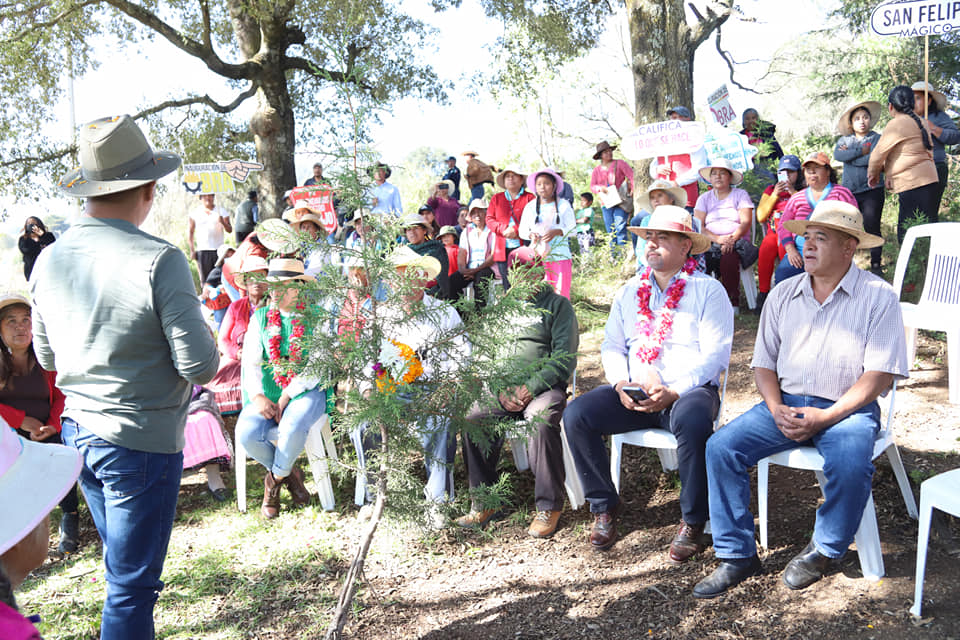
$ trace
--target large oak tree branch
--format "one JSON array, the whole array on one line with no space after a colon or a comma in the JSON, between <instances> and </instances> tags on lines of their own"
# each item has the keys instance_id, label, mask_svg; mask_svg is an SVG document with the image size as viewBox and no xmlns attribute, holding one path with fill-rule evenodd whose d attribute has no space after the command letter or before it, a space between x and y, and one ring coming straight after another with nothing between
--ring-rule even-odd
<instances>
[{"instance_id":1,"label":"large oak tree branch","mask_svg":"<svg viewBox=\"0 0 960 640\"><path fill-rule=\"evenodd\" d=\"M720 0L714 4L719 9L719 13L715 12L713 7L708 5L706 8L706 16L702 15L692 2L687 5L695 15L697 22L690 30L690 43L691 51L695 51L698 46L705 41L712 31L724 23L729 18L733 11L733 0Z\"/></svg>"},{"instance_id":2,"label":"large oak tree branch","mask_svg":"<svg viewBox=\"0 0 960 640\"><path fill-rule=\"evenodd\" d=\"M303 71L317 78L333 82L346 83L351 83L364 90L372 92L374 88L352 74L339 71L332 71L321 68L311 61L300 57L293 56L284 58L284 69L294 69Z\"/></svg>"},{"instance_id":3,"label":"large oak tree branch","mask_svg":"<svg viewBox=\"0 0 960 640\"><path fill-rule=\"evenodd\" d=\"M215 52L212 47L208 47L190 38L162 20L158 16L142 7L127 0L106 0L104 1L163 37L179 49L203 61L210 70L222 76L233 79L251 79L258 69L258 65L251 62L240 64L232 64L224 62Z\"/></svg>"},{"instance_id":4,"label":"large oak tree branch","mask_svg":"<svg viewBox=\"0 0 960 640\"><path fill-rule=\"evenodd\" d=\"M196 104L202 104L219 113L229 113L236 109L242 102L256 94L258 85L254 82L249 88L240 94L230 103L222 105L213 100L209 95L199 96L193 96L177 100L169 100L144 110L133 116L134 119L140 119L167 109L188 106Z\"/></svg>"}]
</instances>

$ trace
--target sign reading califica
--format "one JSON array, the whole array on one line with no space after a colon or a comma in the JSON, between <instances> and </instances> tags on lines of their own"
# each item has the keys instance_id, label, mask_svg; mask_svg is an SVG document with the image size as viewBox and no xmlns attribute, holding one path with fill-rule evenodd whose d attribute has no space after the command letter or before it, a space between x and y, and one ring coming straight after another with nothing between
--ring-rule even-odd
<instances>
[{"instance_id":1,"label":"sign reading califica","mask_svg":"<svg viewBox=\"0 0 960 640\"><path fill-rule=\"evenodd\" d=\"M703 124L695 121L668 120L639 126L636 130L623 137L621 141L621 150L624 156L631 160L637 160L667 155L693 153L703 145L705 134Z\"/></svg>"},{"instance_id":2,"label":"sign reading califica","mask_svg":"<svg viewBox=\"0 0 960 640\"><path fill-rule=\"evenodd\" d=\"M905 2L886 3L876 7L871 16L871 29L880 36L892 36L909 37L937 35L960 30L960 0L913 0Z\"/></svg>"}]
</instances>

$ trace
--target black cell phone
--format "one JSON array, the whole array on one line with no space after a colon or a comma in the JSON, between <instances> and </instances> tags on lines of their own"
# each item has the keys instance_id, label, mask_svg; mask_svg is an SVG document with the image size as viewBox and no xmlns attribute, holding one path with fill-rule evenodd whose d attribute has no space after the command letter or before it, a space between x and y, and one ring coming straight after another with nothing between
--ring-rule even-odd
<instances>
[{"instance_id":1,"label":"black cell phone","mask_svg":"<svg viewBox=\"0 0 960 640\"><path fill-rule=\"evenodd\" d=\"M635 402L641 402L649 399L649 397L642 387L638 386L625 386L621 389Z\"/></svg>"}]
</instances>

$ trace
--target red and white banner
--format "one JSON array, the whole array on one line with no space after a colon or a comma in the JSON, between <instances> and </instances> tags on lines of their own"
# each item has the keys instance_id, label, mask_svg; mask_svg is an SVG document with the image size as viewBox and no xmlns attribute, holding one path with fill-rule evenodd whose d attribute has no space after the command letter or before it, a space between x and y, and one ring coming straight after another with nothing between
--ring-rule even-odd
<instances>
[{"instance_id":1,"label":"red and white banner","mask_svg":"<svg viewBox=\"0 0 960 640\"><path fill-rule=\"evenodd\" d=\"M321 220L324 228L329 234L337 230L337 217L333 202L333 191L329 185L320 185L297 187L292 190L292 198L295 208L306 207L317 213Z\"/></svg>"}]
</instances>

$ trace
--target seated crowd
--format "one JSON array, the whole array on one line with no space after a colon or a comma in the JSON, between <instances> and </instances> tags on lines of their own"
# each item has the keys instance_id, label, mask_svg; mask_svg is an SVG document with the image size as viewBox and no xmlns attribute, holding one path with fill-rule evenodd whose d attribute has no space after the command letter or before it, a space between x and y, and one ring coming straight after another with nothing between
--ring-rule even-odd
<instances>
[{"instance_id":1,"label":"seated crowd","mask_svg":"<svg viewBox=\"0 0 960 640\"><path fill-rule=\"evenodd\" d=\"M877 399L909 372L899 302L887 281L853 263L856 250L882 247L876 212L860 188L882 189L882 171L901 199L901 224L917 208L935 221L939 199L933 136L916 116L912 89L899 86L890 93L891 137L868 138L875 103L860 103L843 113L852 133L836 150L862 149L848 162L867 169L852 191L839 182L826 152L773 157L779 174L761 198L757 217L770 225L760 249L762 309L752 365L761 402L717 430L721 380L729 366L740 295L739 280L755 205L738 186L743 174L721 159L695 171L712 188L694 198L682 166L666 166L643 194L633 195L633 171L605 141L596 147L597 166L575 212L572 186L549 166L527 173L513 166L497 171L470 152L466 173L471 201L461 207L456 159L418 212L404 216L398 189L389 183L390 167L377 165L368 202L347 221L340 253L319 249L281 257L258 227L246 227L235 251L217 250L230 218L208 198L190 223L190 245L202 271L206 300L227 299L217 310L219 365L209 336L197 337L198 309L187 310L190 332L158 339L181 357L169 373L172 396L187 403L172 417L187 426L155 443L142 433L128 434L135 423L115 399L125 439L171 456L162 463L180 470L204 466L213 498L226 499L219 469L231 463L231 446L219 414L239 412L235 437L265 470L262 515L276 518L283 486L297 505L311 500L297 462L310 430L327 414L333 386L291 365L311 362L303 345L308 302L293 283L309 286L331 265L372 292L366 299L350 293L339 303L334 331L346 339L362 339L369 306L384 298L389 283L371 283L357 254L368 249L387 255L397 275L415 284L398 306L386 336L424 354L423 370L454 374L472 351L467 336L437 350L437 336L462 325L454 302L472 291L477 306L487 305L496 281L509 290L510 278L536 278L528 303L540 313L513 344L517 361L545 363L523 383L478 402L465 418L472 423L507 420L525 423L536 510L527 532L535 538L549 538L560 525L565 482L562 429L593 518L587 545L602 552L616 543L623 505L612 478L604 436L659 426L676 436L680 481L680 523L667 555L682 564L705 549L704 526L710 521L718 567L692 590L698 599L718 596L761 570L750 509L749 469L761 458L805 443L816 447L825 460L824 496L809 545L786 565L782 580L792 589L804 589L835 567L849 548L870 492L873 440L880 426ZM68 282L54 278L81 252L82 234L112 233L99 221L45 249L30 280L34 302L11 294L0 299L0 416L24 438L74 446L86 460L80 480L101 536L114 554L132 553L126 530L108 530L107 518L116 507L106 495L105 481L89 470L98 441L96 409L70 410L85 391L83 359L67 342L69 314L50 314ZM568 402L567 389L576 367L580 331L569 295L573 272L572 239L584 251L592 246L591 210L597 195L614 251L634 235L638 270L613 296L600 354L606 383ZM153 608L173 513L169 500L159 516L130 526L158 526L164 539L136 560L152 567L143 584L129 585L113 574L103 622L121 629L126 614L117 607L124 590L135 593L138 622ZM417 427L426 467L425 499L432 504L453 501L456 434L443 420L430 418ZM87 212L138 202L129 225L142 254L175 252L135 229L152 205L152 184L172 165L155 162L146 179L131 185L113 178L120 192L106 199L65 184L63 190L89 199ZM462 446L471 490L495 484L503 437L484 442L463 435ZM78 541L77 494L69 479L51 500L62 500L61 552L74 552ZM318 211L296 206L282 218L317 243L329 242ZM379 215L399 218L403 242L382 248L371 231ZM186 265L179 257L159 264L173 275L165 295L182 309ZM455 525L482 528L503 513L475 502ZM362 425L351 434L361 467L379 435ZM414 305L431 309L430 321L405 320ZM623 200L635 201L645 209L629 219ZM748 134L773 137L753 120ZM120 118L101 128L137 126ZM502 187L487 201L484 184ZM679 107L670 117L690 118L689 110ZM119 390L119 377L98 381ZM313 184L322 183L322 167L314 168ZM255 197L244 213L257 218ZM376 393L373 383L362 383L360 392Z\"/></svg>"}]
</instances>

